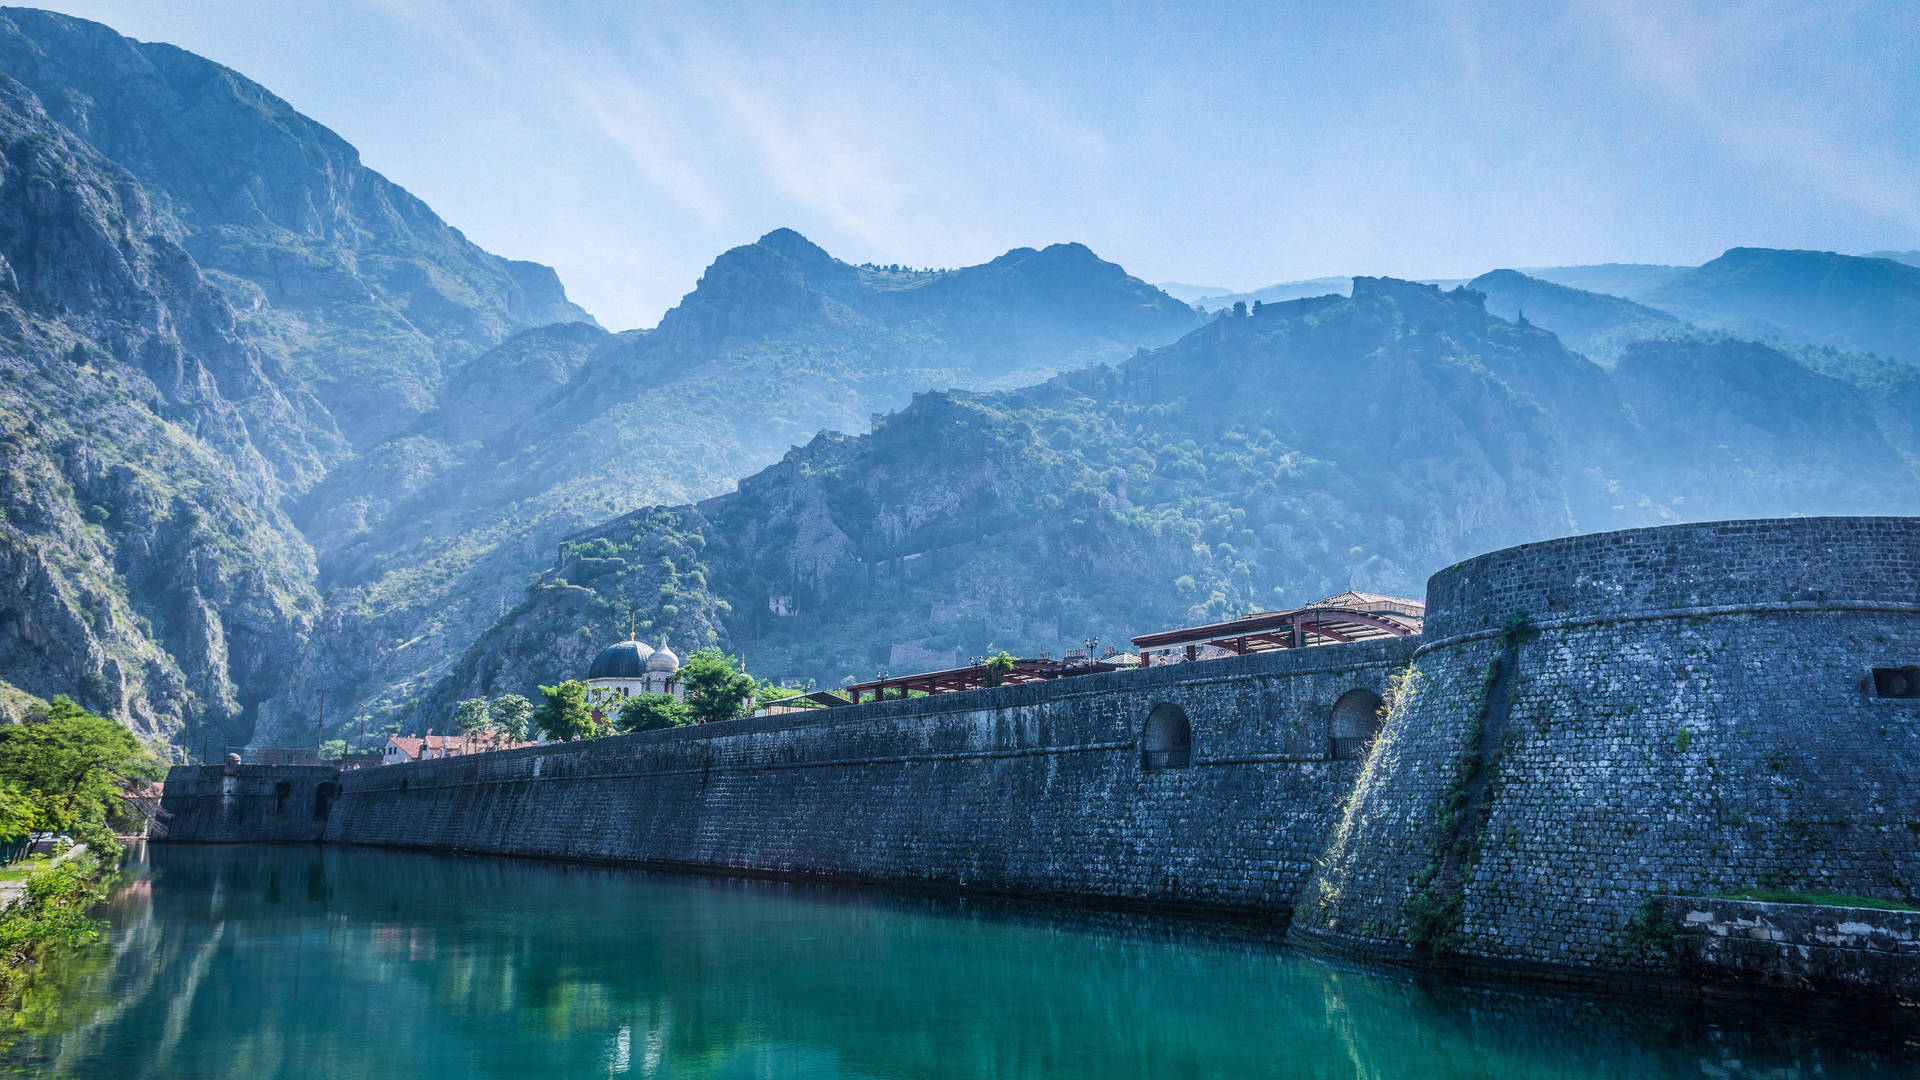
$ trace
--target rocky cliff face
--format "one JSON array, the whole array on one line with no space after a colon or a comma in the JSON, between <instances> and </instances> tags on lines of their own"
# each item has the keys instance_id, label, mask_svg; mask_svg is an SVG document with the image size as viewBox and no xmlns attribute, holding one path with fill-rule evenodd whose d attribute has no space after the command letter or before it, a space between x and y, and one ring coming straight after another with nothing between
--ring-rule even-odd
<instances>
[{"instance_id":1,"label":"rocky cliff face","mask_svg":"<svg viewBox=\"0 0 1920 1080\"><path fill-rule=\"evenodd\" d=\"M356 150L343 139L236 72L173 46L135 42L97 24L35 10L0 11L0 68L35 93L55 121L132 174L179 223L178 242L208 271L227 280L240 315L312 390L356 448L371 447L432 408L449 372L518 329L558 321L588 321L545 266L502 259L475 246L412 195L361 164Z\"/></svg>"},{"instance_id":2,"label":"rocky cliff face","mask_svg":"<svg viewBox=\"0 0 1920 1080\"><path fill-rule=\"evenodd\" d=\"M172 47L132 42L99 25L35 10L0 10L0 105L5 171L0 177L0 300L11 326L0 343L4 526L0 526L0 678L43 697L63 691L198 753L252 740L259 702L284 690L322 610L315 553L289 517L328 475L354 462L354 450L401 430L438 405L449 372L522 327L581 318L550 269L482 252L410 195L361 165L352 146L238 74ZM483 377L468 396L489 394Z\"/></svg>"},{"instance_id":3,"label":"rocky cliff face","mask_svg":"<svg viewBox=\"0 0 1920 1080\"><path fill-rule=\"evenodd\" d=\"M248 707L284 679L317 605L311 551L279 507L285 494L344 453L324 411L301 384L237 329L233 310L176 241L181 226L150 203L138 182L53 123L31 94L11 79L0 81L0 453L0 662L9 681L34 692L75 691L86 705L121 716L147 737L182 737L190 720L210 744L244 736Z\"/></svg>"},{"instance_id":4,"label":"rocky cliff face","mask_svg":"<svg viewBox=\"0 0 1920 1080\"><path fill-rule=\"evenodd\" d=\"M91 697L196 750L238 741L306 743L321 689L333 693L334 725L395 721L519 592L561 536L640 505L713 493L826 426L856 426L926 386L1017 384L1170 340L1194 324L1196 314L1076 245L1013 252L984 266L937 272L848 266L787 229L725 254L657 330L608 335L569 302L551 270L482 252L402 189L363 166L351 145L240 74L170 46L134 42L96 24L41 11L0 10L0 68L20 81L8 91L25 140L51 140L65 157L16 174L4 192L21 308L66 325L67 345L20 349L13 358L20 416L11 490L34 507L33 542L14 545L21 582L3 616L17 648L2 676L45 696L87 679L130 688ZM193 481L158 468L114 470L170 444L119 412L143 393L123 371L92 397L72 395L108 357L137 368L167 401L154 412L200 473ZM70 612L124 607L130 632ZM126 324L147 335L132 355ZM92 600L66 597L86 579ZM153 670L143 681L113 671Z\"/></svg>"}]
</instances>

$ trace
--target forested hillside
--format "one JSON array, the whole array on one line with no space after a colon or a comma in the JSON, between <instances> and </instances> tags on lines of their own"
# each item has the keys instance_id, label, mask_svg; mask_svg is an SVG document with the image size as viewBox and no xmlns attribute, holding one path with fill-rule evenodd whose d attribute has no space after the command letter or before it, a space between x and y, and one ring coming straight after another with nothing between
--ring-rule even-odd
<instances>
[{"instance_id":1,"label":"forested hillside","mask_svg":"<svg viewBox=\"0 0 1920 1080\"><path fill-rule=\"evenodd\" d=\"M1570 351L1550 332L1487 314L1483 293L1358 277L1351 296L1300 300L1214 321L1167 348L1002 394L925 394L860 437L826 433L719 499L640 511L575 539L564 558L469 656L429 705L582 670L595 649L636 619L645 633L694 644L713 641L744 654L757 673L826 681L946 665L999 648L1032 653L1310 600L1349 588L1419 595L1430 571L1488 548L1573 532L1691 519L1806 513L1913 512L1920 504L1912 426L1874 424L1863 392L1754 341L1648 340L1627 348L1612 372Z\"/></svg>"}]
</instances>

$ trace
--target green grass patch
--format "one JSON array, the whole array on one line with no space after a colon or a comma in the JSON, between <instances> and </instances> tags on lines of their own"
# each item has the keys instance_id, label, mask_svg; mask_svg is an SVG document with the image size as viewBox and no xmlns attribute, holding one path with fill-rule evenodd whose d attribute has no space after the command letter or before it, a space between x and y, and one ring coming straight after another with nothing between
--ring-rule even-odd
<instances>
[{"instance_id":1,"label":"green grass patch","mask_svg":"<svg viewBox=\"0 0 1920 1080\"><path fill-rule=\"evenodd\" d=\"M1907 911L1920 910L1913 904L1901 901L1853 894L1772 889L1755 889L1725 894L1720 898L1763 902L1863 908Z\"/></svg>"}]
</instances>

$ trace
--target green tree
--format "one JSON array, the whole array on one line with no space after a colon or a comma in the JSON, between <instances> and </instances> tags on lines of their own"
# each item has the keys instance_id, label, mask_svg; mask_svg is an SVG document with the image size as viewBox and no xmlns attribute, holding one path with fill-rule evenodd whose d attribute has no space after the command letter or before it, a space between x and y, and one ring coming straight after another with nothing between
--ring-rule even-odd
<instances>
[{"instance_id":1,"label":"green tree","mask_svg":"<svg viewBox=\"0 0 1920 1080\"><path fill-rule=\"evenodd\" d=\"M644 693L631 696L622 701L619 708L618 719L621 730L631 732L663 729L695 723L693 714L686 704L670 695L658 693Z\"/></svg>"},{"instance_id":2,"label":"green tree","mask_svg":"<svg viewBox=\"0 0 1920 1080\"><path fill-rule=\"evenodd\" d=\"M463 700L457 703L454 718L454 726L462 735L477 736L491 729L494 724L488 700L482 696Z\"/></svg>"},{"instance_id":3,"label":"green tree","mask_svg":"<svg viewBox=\"0 0 1920 1080\"><path fill-rule=\"evenodd\" d=\"M726 655L717 648L708 647L696 651L689 656L679 671L679 677L684 688L686 704L698 722L711 722L731 719L741 714L745 703L753 694L757 682L741 671L738 658Z\"/></svg>"},{"instance_id":4,"label":"green tree","mask_svg":"<svg viewBox=\"0 0 1920 1080\"><path fill-rule=\"evenodd\" d=\"M540 686L540 691L544 697L544 702L534 713L533 721L536 727L555 740L566 741L594 737L600 734L600 728L587 701L588 688L585 683L578 680L567 680L555 686Z\"/></svg>"},{"instance_id":5,"label":"green tree","mask_svg":"<svg viewBox=\"0 0 1920 1080\"><path fill-rule=\"evenodd\" d=\"M63 695L55 697L44 714L29 716L24 722L0 727L0 783L13 785L39 808L43 826L68 833L103 857L119 851L109 820L121 811L120 792L132 780L157 778L164 771L161 762L117 722L91 714Z\"/></svg>"},{"instance_id":6,"label":"green tree","mask_svg":"<svg viewBox=\"0 0 1920 1080\"><path fill-rule=\"evenodd\" d=\"M318 751L319 757L323 760L339 760L347 751L347 742L343 739L332 739L321 742Z\"/></svg>"},{"instance_id":7,"label":"green tree","mask_svg":"<svg viewBox=\"0 0 1920 1080\"><path fill-rule=\"evenodd\" d=\"M986 659L985 664L987 685L998 686L1003 682L1006 676L1012 673L1015 667L1015 659L1008 651L1002 650L999 653Z\"/></svg>"},{"instance_id":8,"label":"green tree","mask_svg":"<svg viewBox=\"0 0 1920 1080\"><path fill-rule=\"evenodd\" d=\"M803 695L807 691L794 687L780 686L770 682L758 682L754 688L753 697L756 705L765 705ZM810 704L803 702L798 704L805 705Z\"/></svg>"},{"instance_id":9,"label":"green tree","mask_svg":"<svg viewBox=\"0 0 1920 1080\"><path fill-rule=\"evenodd\" d=\"M525 741L529 733L534 707L528 699L518 694L503 694L493 700L491 707L493 718L506 738L513 742Z\"/></svg>"},{"instance_id":10,"label":"green tree","mask_svg":"<svg viewBox=\"0 0 1920 1080\"><path fill-rule=\"evenodd\" d=\"M22 837L41 827L42 812L31 795L12 783L0 783L0 838L15 838Z\"/></svg>"}]
</instances>

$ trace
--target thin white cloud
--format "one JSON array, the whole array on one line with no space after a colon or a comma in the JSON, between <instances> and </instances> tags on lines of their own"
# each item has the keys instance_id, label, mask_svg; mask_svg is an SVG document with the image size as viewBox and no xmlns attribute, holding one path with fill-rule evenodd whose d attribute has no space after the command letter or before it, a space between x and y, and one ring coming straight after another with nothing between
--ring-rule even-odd
<instances>
[{"instance_id":1,"label":"thin white cloud","mask_svg":"<svg viewBox=\"0 0 1920 1080\"><path fill-rule=\"evenodd\" d=\"M720 195L727 188L699 171L694 163L699 146L685 124L660 102L659 96L625 77L603 72L593 77L569 76L561 81L568 95L607 139L612 142L655 188L707 223L717 225L729 217L729 207Z\"/></svg>"},{"instance_id":2,"label":"thin white cloud","mask_svg":"<svg viewBox=\"0 0 1920 1080\"><path fill-rule=\"evenodd\" d=\"M1797 178L1809 187L1908 229L1920 228L1920 180L1911 161L1901 161L1855 139L1843 124L1850 107L1844 96L1846 58L1839 58L1829 82L1811 94L1785 91L1778 78L1784 57L1810 39L1819 22L1833 13L1771 0L1762 0L1690 12L1682 6L1638 0L1603 0L1589 9L1613 43L1625 71L1640 83L1649 105L1678 113L1693 129L1709 137L1743 163Z\"/></svg>"}]
</instances>

